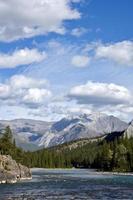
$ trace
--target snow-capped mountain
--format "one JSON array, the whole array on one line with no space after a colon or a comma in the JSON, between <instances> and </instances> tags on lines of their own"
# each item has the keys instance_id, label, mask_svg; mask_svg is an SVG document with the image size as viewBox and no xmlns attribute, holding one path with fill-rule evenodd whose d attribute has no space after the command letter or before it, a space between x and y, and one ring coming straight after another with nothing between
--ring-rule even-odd
<instances>
[{"instance_id":1,"label":"snow-capped mountain","mask_svg":"<svg viewBox=\"0 0 133 200\"><path fill-rule=\"evenodd\" d=\"M128 126L128 124L113 116L108 116L104 114L98 113L94 113L90 115L82 114L84 115L70 116L69 116L60 120L56 122L49 122L32 120L24 119L20 119L8 121L0 121L0 129L3 130L5 126L9 125L13 131L14 135L14 139L15 137L18 145L26 149L33 150L44 147L48 147L53 146L67 142L79 139L86 138L92 138L101 136L109 133L116 132L120 132L126 130Z\"/></svg>"}]
</instances>

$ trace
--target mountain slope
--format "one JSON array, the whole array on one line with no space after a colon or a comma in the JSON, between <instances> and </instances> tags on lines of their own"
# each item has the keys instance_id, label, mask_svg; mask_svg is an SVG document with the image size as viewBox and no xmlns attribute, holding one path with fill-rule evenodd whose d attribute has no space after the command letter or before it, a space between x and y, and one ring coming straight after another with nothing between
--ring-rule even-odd
<instances>
[{"instance_id":1,"label":"mountain slope","mask_svg":"<svg viewBox=\"0 0 133 200\"><path fill-rule=\"evenodd\" d=\"M127 138L133 137L133 122L132 120L129 124L128 128L127 129L124 134L125 134L125 136L129 137Z\"/></svg>"},{"instance_id":2,"label":"mountain slope","mask_svg":"<svg viewBox=\"0 0 133 200\"><path fill-rule=\"evenodd\" d=\"M17 145L23 147L24 149L31 150L39 149L39 148L55 146L67 142L78 140L78 139L91 138L99 137L113 132L121 132L126 130L128 126L128 124L124 122L113 116L108 116L104 114L98 113L94 113L90 115L83 114L83 115L70 116L62 119L57 122L49 122L30 120L24 119L20 119L8 121L0 121L0 130L2 130L5 126L9 125L13 131L14 132L14 136L16 139Z\"/></svg>"},{"instance_id":3,"label":"mountain slope","mask_svg":"<svg viewBox=\"0 0 133 200\"><path fill-rule=\"evenodd\" d=\"M36 120L26 119L15 119L13 120L0 120L0 131L2 132L5 128L6 126L10 126L11 130L12 128L14 138L16 139L16 144L21 147L27 150L33 150L38 149L38 145L34 142L39 138L41 138L44 134L45 132L49 131L50 128L52 124L52 122L48 122Z\"/></svg>"},{"instance_id":4,"label":"mountain slope","mask_svg":"<svg viewBox=\"0 0 133 200\"><path fill-rule=\"evenodd\" d=\"M109 116L98 113L99 114L86 115L82 115L66 119L67 118L65 118L54 124L53 124L51 129L52 133L55 133L48 146L52 146L79 139L86 138L90 138L97 137L113 132L120 132L126 129L128 125L124 122L115 117L111 116ZM42 141L41 139L41 143L42 145ZM44 140L44 144L45 146L45 142ZM39 144L39 139L38 142Z\"/></svg>"}]
</instances>

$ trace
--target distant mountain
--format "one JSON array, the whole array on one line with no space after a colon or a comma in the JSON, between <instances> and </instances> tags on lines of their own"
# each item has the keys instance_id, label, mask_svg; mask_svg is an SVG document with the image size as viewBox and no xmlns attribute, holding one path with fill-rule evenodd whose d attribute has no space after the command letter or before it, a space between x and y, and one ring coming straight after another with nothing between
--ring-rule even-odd
<instances>
[{"instance_id":1,"label":"distant mountain","mask_svg":"<svg viewBox=\"0 0 133 200\"><path fill-rule=\"evenodd\" d=\"M124 122L115 117L111 116L104 115L100 113L96 114L86 115L86 114L74 117L65 118L53 124L51 128L51 133L52 131L53 136L50 141L48 146L52 146L79 139L86 138L92 138L97 137L108 134L109 133L116 132L120 132L126 129L127 127L127 123ZM43 141L41 137L41 143L45 145L45 141L44 139ZM38 143L40 146L40 143L38 139Z\"/></svg>"},{"instance_id":2,"label":"distant mountain","mask_svg":"<svg viewBox=\"0 0 133 200\"><path fill-rule=\"evenodd\" d=\"M52 124L51 122L39 121L40 120L22 119L15 119L13 120L0 120L0 132L2 132L6 126L10 126L13 132L13 135L16 140L17 145L27 150L33 150L38 149L38 146L35 141L43 136L45 132L49 131Z\"/></svg>"},{"instance_id":3,"label":"distant mountain","mask_svg":"<svg viewBox=\"0 0 133 200\"><path fill-rule=\"evenodd\" d=\"M34 150L45 147L49 147L80 139L89 138L93 138L101 136L106 135L113 132L121 132L125 131L128 127L128 124L113 116L109 116L104 114L98 113L94 113L90 115L83 114L83 115L72 116L65 118L62 119L56 122L50 122L40 121L25 119L18 119L9 121L1 120L0 123L0 130L2 131L5 127L5 126L9 125L13 131L14 135L14 137L16 140L17 145L20 146L25 149L30 150Z\"/></svg>"}]
</instances>

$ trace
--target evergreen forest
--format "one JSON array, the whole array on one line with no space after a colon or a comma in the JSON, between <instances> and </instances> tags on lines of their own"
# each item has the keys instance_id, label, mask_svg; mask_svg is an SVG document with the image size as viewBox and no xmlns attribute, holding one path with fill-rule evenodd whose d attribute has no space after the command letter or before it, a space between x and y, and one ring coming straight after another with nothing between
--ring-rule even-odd
<instances>
[{"instance_id":1,"label":"evergreen forest","mask_svg":"<svg viewBox=\"0 0 133 200\"><path fill-rule=\"evenodd\" d=\"M82 146L75 148L69 148L69 144L64 144L60 146L44 149L32 152L26 151L16 146L16 143L11 130L9 126L5 128L5 130L0 139L0 154L7 155L11 155L16 161L29 167L48 168L73 168L71 167L80 168L94 168L100 171L106 171L129 172L133 172L133 138L121 137L117 137L112 141L104 141L106 140L100 141L90 142Z\"/></svg>"}]
</instances>

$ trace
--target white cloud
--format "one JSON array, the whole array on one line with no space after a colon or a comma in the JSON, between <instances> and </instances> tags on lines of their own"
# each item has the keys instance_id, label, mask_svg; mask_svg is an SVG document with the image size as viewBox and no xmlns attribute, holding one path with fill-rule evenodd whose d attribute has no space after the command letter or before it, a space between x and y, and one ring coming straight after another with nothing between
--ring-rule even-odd
<instances>
[{"instance_id":1,"label":"white cloud","mask_svg":"<svg viewBox=\"0 0 133 200\"><path fill-rule=\"evenodd\" d=\"M133 96L129 90L123 86L117 85L112 83L108 84L109 83L101 83L88 81L85 85L81 85L73 87L70 91L69 95L68 96L73 99L75 99L77 100L79 104L90 104L98 106L109 105L126 104L130 104L130 103L132 100Z\"/></svg>"},{"instance_id":2,"label":"white cloud","mask_svg":"<svg viewBox=\"0 0 133 200\"><path fill-rule=\"evenodd\" d=\"M23 98L23 102L29 104L40 104L44 103L45 100L50 98L52 95L52 94L49 90L37 88L30 88L27 92L25 96Z\"/></svg>"},{"instance_id":3,"label":"white cloud","mask_svg":"<svg viewBox=\"0 0 133 200\"><path fill-rule=\"evenodd\" d=\"M46 58L46 53L44 52L40 52L36 49L30 49L27 48L23 49L17 50L10 54L6 54L0 53L0 68L13 68L21 65L25 65L30 64L36 62L40 62Z\"/></svg>"},{"instance_id":4,"label":"white cloud","mask_svg":"<svg viewBox=\"0 0 133 200\"><path fill-rule=\"evenodd\" d=\"M81 28L76 28L72 29L71 34L72 35L78 37L82 36L83 34L87 33L87 29L83 27L79 27Z\"/></svg>"},{"instance_id":5,"label":"white cloud","mask_svg":"<svg viewBox=\"0 0 133 200\"><path fill-rule=\"evenodd\" d=\"M7 81L7 84L11 85L9 86L15 89L24 89L28 88L26 89L37 87L42 88L40 87L44 87L48 85L48 81L46 80L42 80L34 79L30 77L27 77L23 75L15 75L11 77L10 80Z\"/></svg>"},{"instance_id":6,"label":"white cloud","mask_svg":"<svg viewBox=\"0 0 133 200\"><path fill-rule=\"evenodd\" d=\"M75 55L74 57L73 55L71 62L73 66L78 67L85 67L89 65L90 63L90 58L88 56L80 55Z\"/></svg>"},{"instance_id":7,"label":"white cloud","mask_svg":"<svg viewBox=\"0 0 133 200\"><path fill-rule=\"evenodd\" d=\"M52 94L50 90L46 88L47 84L47 81L43 80L38 80L28 77L21 75L16 75L12 77L7 81L3 84L0 84L0 103L4 105L12 105L10 106L23 105L29 107L37 107L44 103L49 99L51 98Z\"/></svg>"},{"instance_id":8,"label":"white cloud","mask_svg":"<svg viewBox=\"0 0 133 200\"><path fill-rule=\"evenodd\" d=\"M111 106L110 105L104 106L98 109L100 113L101 112L104 113L108 115L113 115L125 121L130 122L133 118L133 105L127 105L124 104L120 105Z\"/></svg>"},{"instance_id":9,"label":"white cloud","mask_svg":"<svg viewBox=\"0 0 133 200\"><path fill-rule=\"evenodd\" d=\"M10 93L10 87L8 85L4 84L0 84L0 98L3 99L8 98L8 97Z\"/></svg>"},{"instance_id":10,"label":"white cloud","mask_svg":"<svg viewBox=\"0 0 133 200\"><path fill-rule=\"evenodd\" d=\"M77 10L72 8L71 3L78 3L79 1L74 2L73 0L34 0L30 1L24 0L11 0L3 1L4 0L0 1L0 40L3 41L11 41L16 40L22 38L27 38L38 35L43 34L45 34L49 32L54 32L62 34L64 34L65 30L63 23L64 20L69 20L76 19L80 18L80 14Z\"/></svg>"},{"instance_id":11,"label":"white cloud","mask_svg":"<svg viewBox=\"0 0 133 200\"><path fill-rule=\"evenodd\" d=\"M96 57L99 58L108 59L114 61L119 64L127 66L133 66L133 42L128 40L126 41L119 42L112 44L99 44L97 48L96 49Z\"/></svg>"},{"instance_id":12,"label":"white cloud","mask_svg":"<svg viewBox=\"0 0 133 200\"><path fill-rule=\"evenodd\" d=\"M92 82L90 81L83 85L76 86L71 89L68 96L69 100L65 98L63 94L52 95L52 93L47 87L47 81L38 80L28 77L21 75L15 75L5 82L0 84L0 100L1 110L0 117L5 119L9 118L13 119L14 117L17 118L23 117L27 118L31 118L45 120L53 120L53 121L61 119L63 117L84 113L90 114L94 112L101 112L107 114L116 116L122 118L120 119L128 120L132 118L133 108L133 95L131 91L124 87L115 84L99 83ZM25 82L23 87L22 80Z\"/></svg>"}]
</instances>

